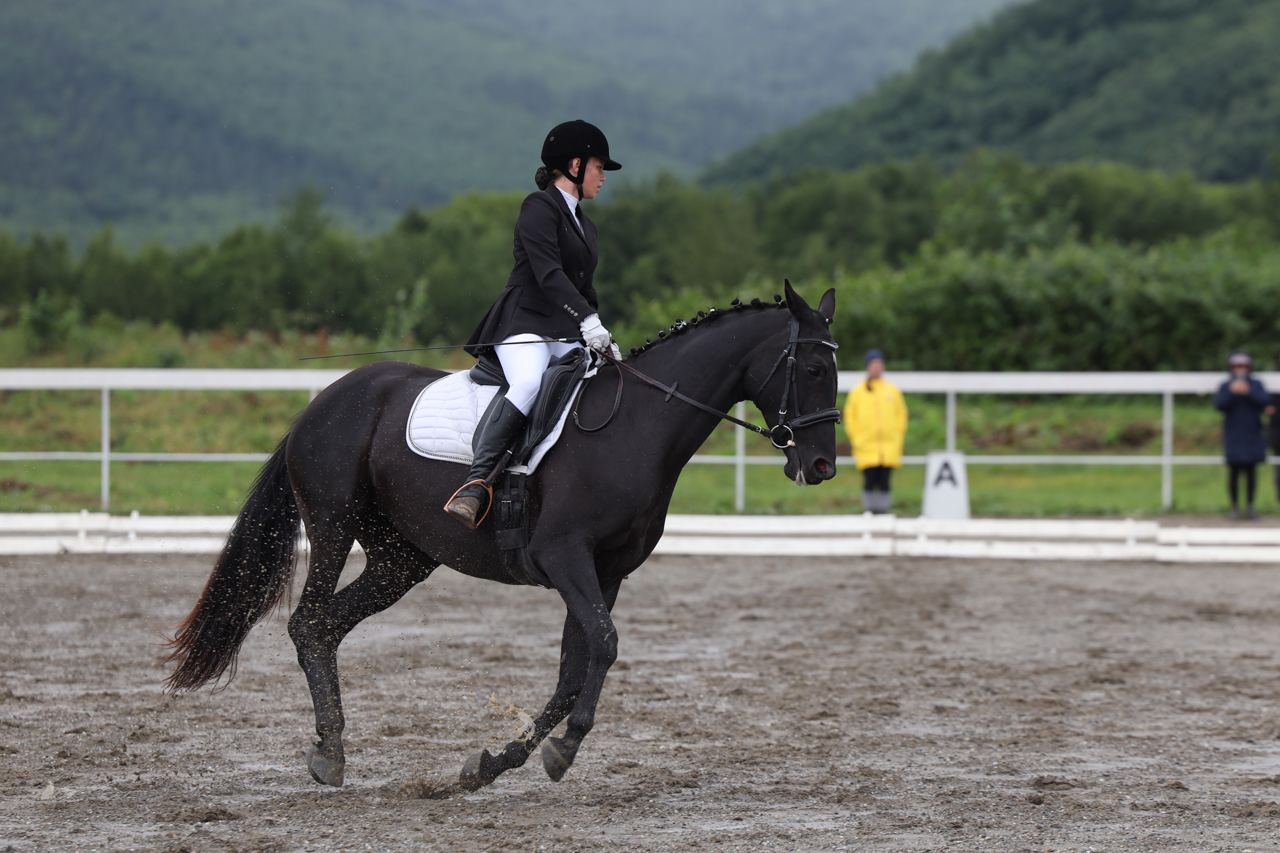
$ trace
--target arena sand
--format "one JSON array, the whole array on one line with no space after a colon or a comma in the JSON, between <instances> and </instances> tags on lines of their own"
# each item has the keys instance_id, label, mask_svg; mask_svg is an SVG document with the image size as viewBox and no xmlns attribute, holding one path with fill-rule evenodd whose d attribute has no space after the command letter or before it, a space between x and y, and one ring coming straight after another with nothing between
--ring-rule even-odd
<instances>
[{"instance_id":1,"label":"arena sand","mask_svg":"<svg viewBox=\"0 0 1280 853\"><path fill-rule=\"evenodd\" d=\"M1264 567L954 561L664 558L652 560L624 584L616 614L622 653L607 682L596 725L565 782L552 784L536 759L479 793L436 798L472 752L520 730L513 705L536 712L554 687L563 609L553 592L480 583L443 569L394 608L359 627L340 650L347 715L347 787L327 790L311 782L300 759L314 727L309 699L281 618L255 629L244 649L238 676L225 691L166 697L156 631L185 615L206 578L208 558L7 558L0 566L0 850L296 851L301 850L793 850L1280 851L1280 571Z\"/></svg>"}]
</instances>

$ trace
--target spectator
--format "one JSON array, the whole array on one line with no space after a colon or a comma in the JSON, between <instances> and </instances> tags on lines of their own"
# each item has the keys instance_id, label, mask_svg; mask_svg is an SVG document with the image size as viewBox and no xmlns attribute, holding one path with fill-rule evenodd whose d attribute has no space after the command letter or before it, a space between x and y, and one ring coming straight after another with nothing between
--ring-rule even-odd
<instances>
[{"instance_id":1,"label":"spectator","mask_svg":"<svg viewBox=\"0 0 1280 853\"><path fill-rule=\"evenodd\" d=\"M844 425L860 470L864 476L863 509L877 514L888 513L891 508L891 476L893 469L901 467L904 437L907 429L908 412L901 391L891 383L881 378L885 366L884 353L872 348L865 355L867 378L849 394L844 412Z\"/></svg>"},{"instance_id":2,"label":"spectator","mask_svg":"<svg viewBox=\"0 0 1280 853\"><path fill-rule=\"evenodd\" d=\"M1271 449L1275 456L1280 457L1280 393L1270 395L1271 403L1266 412L1270 417L1270 428L1269 433ZM1278 500L1280 500L1280 464L1273 468ZM1280 365L1280 349L1276 354L1277 365Z\"/></svg>"},{"instance_id":3,"label":"spectator","mask_svg":"<svg viewBox=\"0 0 1280 853\"><path fill-rule=\"evenodd\" d=\"M1262 432L1261 415L1269 407L1271 400L1262 383L1251 376L1252 360L1247 353L1237 350L1229 356L1231 378L1220 386L1215 397L1215 407L1224 413L1223 440L1226 461L1229 469L1228 488L1231 504L1231 518L1239 519L1238 481L1241 474L1245 474L1247 502L1246 518L1257 519L1254 504L1256 485L1256 465L1266 461L1266 442Z\"/></svg>"}]
</instances>

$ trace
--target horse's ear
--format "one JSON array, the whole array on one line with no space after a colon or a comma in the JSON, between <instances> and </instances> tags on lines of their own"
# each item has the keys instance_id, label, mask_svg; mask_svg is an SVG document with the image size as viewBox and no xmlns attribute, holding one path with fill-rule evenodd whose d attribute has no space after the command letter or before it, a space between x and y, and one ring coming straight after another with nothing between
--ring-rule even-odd
<instances>
[{"instance_id":1,"label":"horse's ear","mask_svg":"<svg viewBox=\"0 0 1280 853\"><path fill-rule=\"evenodd\" d=\"M835 288L830 288L824 294L821 299L817 309L820 314L829 326L834 319L835 301Z\"/></svg>"},{"instance_id":2,"label":"horse's ear","mask_svg":"<svg viewBox=\"0 0 1280 853\"><path fill-rule=\"evenodd\" d=\"M808 305L793 288L788 278L784 280L784 290L786 302L791 313L798 318L804 318L804 312L811 310Z\"/></svg>"}]
</instances>

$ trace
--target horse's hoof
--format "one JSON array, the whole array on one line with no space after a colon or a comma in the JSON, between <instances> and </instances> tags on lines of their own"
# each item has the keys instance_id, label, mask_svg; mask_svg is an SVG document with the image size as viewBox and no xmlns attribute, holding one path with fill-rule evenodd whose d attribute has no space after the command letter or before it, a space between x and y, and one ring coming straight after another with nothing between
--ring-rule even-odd
<instances>
[{"instance_id":1,"label":"horse's hoof","mask_svg":"<svg viewBox=\"0 0 1280 853\"><path fill-rule=\"evenodd\" d=\"M318 783L335 787L342 787L344 780L345 762L337 763L327 759L314 744L306 751L305 760L311 776Z\"/></svg>"},{"instance_id":2,"label":"horse's hoof","mask_svg":"<svg viewBox=\"0 0 1280 853\"><path fill-rule=\"evenodd\" d=\"M475 791L495 781L497 775L494 771L495 759L484 749L467 759L459 775L458 786L467 791Z\"/></svg>"},{"instance_id":3,"label":"horse's hoof","mask_svg":"<svg viewBox=\"0 0 1280 853\"><path fill-rule=\"evenodd\" d=\"M576 754L576 750L570 751L564 744L563 739L557 738L547 738L541 749L541 754L544 768L552 781L560 782L571 765Z\"/></svg>"}]
</instances>

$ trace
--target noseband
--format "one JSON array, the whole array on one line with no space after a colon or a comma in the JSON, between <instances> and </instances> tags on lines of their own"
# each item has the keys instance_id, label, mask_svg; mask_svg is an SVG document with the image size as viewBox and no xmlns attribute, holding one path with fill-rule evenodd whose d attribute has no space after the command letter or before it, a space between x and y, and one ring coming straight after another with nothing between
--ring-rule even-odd
<instances>
[{"instance_id":1,"label":"noseband","mask_svg":"<svg viewBox=\"0 0 1280 853\"><path fill-rule=\"evenodd\" d=\"M802 343L821 344L837 350L839 345L830 340L799 337L799 320L792 316L789 342L760 386L767 384L785 360L786 365L783 392L780 400L779 423L770 429L766 429L713 408L678 391L678 382L668 386L607 353L600 354L619 368L619 382L613 408L608 418L599 426L588 428L581 425L578 416L577 405L581 397L575 402L573 414L575 424L585 432L596 432L608 425L617 413L622 399L624 370L666 394L664 402L674 397L705 412L769 438L774 447L781 449L795 446L794 430L828 422L839 423L842 416L838 408L829 408L788 419L788 404L799 410L798 392L795 380L796 356L798 345Z\"/></svg>"}]
</instances>

